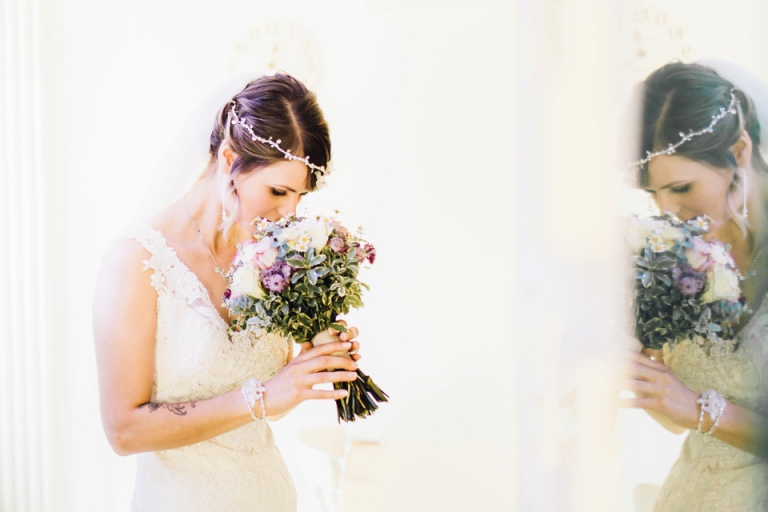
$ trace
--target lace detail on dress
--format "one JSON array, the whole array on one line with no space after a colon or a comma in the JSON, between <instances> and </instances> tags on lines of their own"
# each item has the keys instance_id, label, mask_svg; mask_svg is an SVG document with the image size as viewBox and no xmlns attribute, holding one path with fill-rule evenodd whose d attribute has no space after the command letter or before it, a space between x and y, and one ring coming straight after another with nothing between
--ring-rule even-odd
<instances>
[{"instance_id":1,"label":"lace detail on dress","mask_svg":"<svg viewBox=\"0 0 768 512\"><path fill-rule=\"evenodd\" d=\"M699 511L727 511L768 510L768 462L752 454L743 451L706 434L690 432L685 440L680 457L673 467L659 494L654 511L694 510ZM760 308L737 338L738 344L727 342L713 344L699 340L680 341L672 350L668 345L664 345L664 361L687 386L698 393L711 388L716 389L733 403L763 413L767 413L765 380L768 369L768 301L764 300Z\"/></svg>"},{"instance_id":2,"label":"lace detail on dress","mask_svg":"<svg viewBox=\"0 0 768 512\"><path fill-rule=\"evenodd\" d=\"M167 244L162 234L147 224L130 228L128 235L142 245L151 255L144 262L144 269L153 271L150 282L158 294L155 366L152 401L170 403L203 400L231 391L251 377L264 381L269 380L284 366L288 351L288 341L274 334L256 333L237 333L230 338L226 325L211 302L208 292L194 273L190 271ZM272 433L266 421L257 421L209 440L181 448L143 454L138 457L138 472L133 504L133 511L239 511L288 512L296 509L295 490L283 460L274 444Z\"/></svg>"}]
</instances>

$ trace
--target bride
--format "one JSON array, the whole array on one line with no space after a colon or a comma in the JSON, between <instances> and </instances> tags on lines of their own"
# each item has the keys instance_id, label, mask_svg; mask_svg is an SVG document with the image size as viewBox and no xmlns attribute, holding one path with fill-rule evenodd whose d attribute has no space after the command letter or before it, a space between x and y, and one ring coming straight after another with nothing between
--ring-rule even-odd
<instances>
[{"instance_id":1,"label":"bride","mask_svg":"<svg viewBox=\"0 0 768 512\"><path fill-rule=\"evenodd\" d=\"M105 256L95 292L93 319L98 369L102 423L111 446L119 455L138 454L138 469L132 507L134 511L242 511L287 512L296 509L296 495L290 475L274 443L268 422L285 414L305 399L341 399L346 391L313 389L313 385L355 380L358 355L349 358L330 355L340 351L357 351L356 327L339 335L339 341L314 348L305 343L296 358L288 341L275 335L227 335L228 317L221 298L227 286L225 272L239 244L252 237L251 220L259 216L274 221L294 212L301 198L325 180L331 148L327 124L313 94L292 77L279 74L252 81L219 111L210 139L210 161L201 176L179 201L160 211L115 242Z\"/></svg>"},{"instance_id":2,"label":"bride","mask_svg":"<svg viewBox=\"0 0 768 512\"><path fill-rule=\"evenodd\" d=\"M704 346L687 339L671 349L666 344L662 354L635 354L630 366L630 386L637 398L627 400L626 406L643 408L670 430L688 433L681 454L662 487L655 505L655 511L737 511L768 510L768 462L754 453L759 452L761 428L768 412L768 300L764 300L768 289L768 166L761 152L761 129L753 99L741 88L703 65L678 63L667 64L650 75L643 84L641 139L641 160L637 163L639 184L653 196L661 211L668 211L684 220L705 214L713 219L711 236L732 246L732 255L745 278L743 289L753 313L734 340Z\"/></svg>"}]
</instances>

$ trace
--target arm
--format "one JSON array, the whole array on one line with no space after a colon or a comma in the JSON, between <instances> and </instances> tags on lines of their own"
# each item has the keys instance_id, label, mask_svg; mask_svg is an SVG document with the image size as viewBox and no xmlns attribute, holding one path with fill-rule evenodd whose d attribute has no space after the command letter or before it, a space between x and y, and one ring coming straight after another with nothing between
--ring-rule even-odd
<instances>
[{"instance_id":1,"label":"arm","mask_svg":"<svg viewBox=\"0 0 768 512\"><path fill-rule=\"evenodd\" d=\"M664 418L665 422L676 425L678 429L697 430L699 415L698 394L683 384L668 367L641 354L633 354L630 364L630 385L637 398L623 400L623 406L644 408L649 414ZM713 435L717 439L743 450L754 453L759 453L764 442L760 435L762 425L766 425L766 419L755 412L728 401L724 412ZM702 422L702 429L705 433L712 427L712 420L706 413Z\"/></svg>"},{"instance_id":2,"label":"arm","mask_svg":"<svg viewBox=\"0 0 768 512\"><path fill-rule=\"evenodd\" d=\"M115 451L122 455L180 447L206 440L245 425L252 420L239 389L206 400L173 404L150 404L153 380L157 295L150 283L151 272L143 271L142 260L148 259L150 254L133 241L127 239L116 244L105 257L96 287L93 310L93 322L98 371L102 422L109 441ZM343 396L343 391L313 390L313 385L325 382L351 381L356 378L354 361L329 355L334 350L349 350L351 343L331 343L335 348L317 347L295 357L274 377L266 383L265 403L268 416L281 415L306 399L335 399ZM253 409L257 417L263 415L259 403ZM340 368L351 371L322 372L330 368Z\"/></svg>"}]
</instances>

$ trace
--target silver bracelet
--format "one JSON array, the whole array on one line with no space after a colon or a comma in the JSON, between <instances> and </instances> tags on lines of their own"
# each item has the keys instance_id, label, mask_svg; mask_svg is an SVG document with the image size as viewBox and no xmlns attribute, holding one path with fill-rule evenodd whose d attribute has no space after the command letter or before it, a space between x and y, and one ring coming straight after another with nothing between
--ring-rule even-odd
<instances>
[{"instance_id":1,"label":"silver bracelet","mask_svg":"<svg viewBox=\"0 0 768 512\"><path fill-rule=\"evenodd\" d=\"M266 410L264 402L264 393L266 390L261 381L254 378L250 378L244 382L241 388L241 392L244 398L250 414L255 422L259 419L254 412L253 409L257 401L260 401L263 415L261 419L266 419Z\"/></svg>"},{"instance_id":2,"label":"silver bracelet","mask_svg":"<svg viewBox=\"0 0 768 512\"><path fill-rule=\"evenodd\" d=\"M711 389L701 393L700 397L697 401L701 406L697 431L700 433L704 433L701 428L704 415L705 412L708 413L713 421L713 425L706 433L711 436L715 431L723 414L727 403L723 395L715 390Z\"/></svg>"}]
</instances>

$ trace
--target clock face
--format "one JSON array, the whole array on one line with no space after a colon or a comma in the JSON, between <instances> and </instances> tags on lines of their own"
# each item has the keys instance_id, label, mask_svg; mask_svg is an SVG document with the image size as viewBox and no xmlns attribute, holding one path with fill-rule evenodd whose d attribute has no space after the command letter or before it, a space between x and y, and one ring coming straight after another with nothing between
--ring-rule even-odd
<instances>
[{"instance_id":1,"label":"clock face","mask_svg":"<svg viewBox=\"0 0 768 512\"><path fill-rule=\"evenodd\" d=\"M690 28L676 16L672 10L643 2L634 2L625 4L621 20L621 33L628 34L626 42L623 46L623 55L620 68L618 97L621 104L625 104L630 98L636 85L646 78L651 72L674 60L689 62L695 57L693 47L690 41Z\"/></svg>"},{"instance_id":2,"label":"clock face","mask_svg":"<svg viewBox=\"0 0 768 512\"><path fill-rule=\"evenodd\" d=\"M307 27L295 21L276 19L248 27L236 41L229 62L229 72L234 73L248 73L255 76L283 71L299 79L310 89L315 89L321 80L323 63L322 54L318 41Z\"/></svg>"},{"instance_id":3,"label":"clock face","mask_svg":"<svg viewBox=\"0 0 768 512\"><path fill-rule=\"evenodd\" d=\"M693 49L690 43L689 32L689 27L679 19L675 15L670 9L660 7L649 4L641 3L635 5L631 12L632 20L632 32L633 36L629 69L630 73L638 80L642 80L651 72L661 66L673 60L690 61L693 57Z\"/></svg>"}]
</instances>

